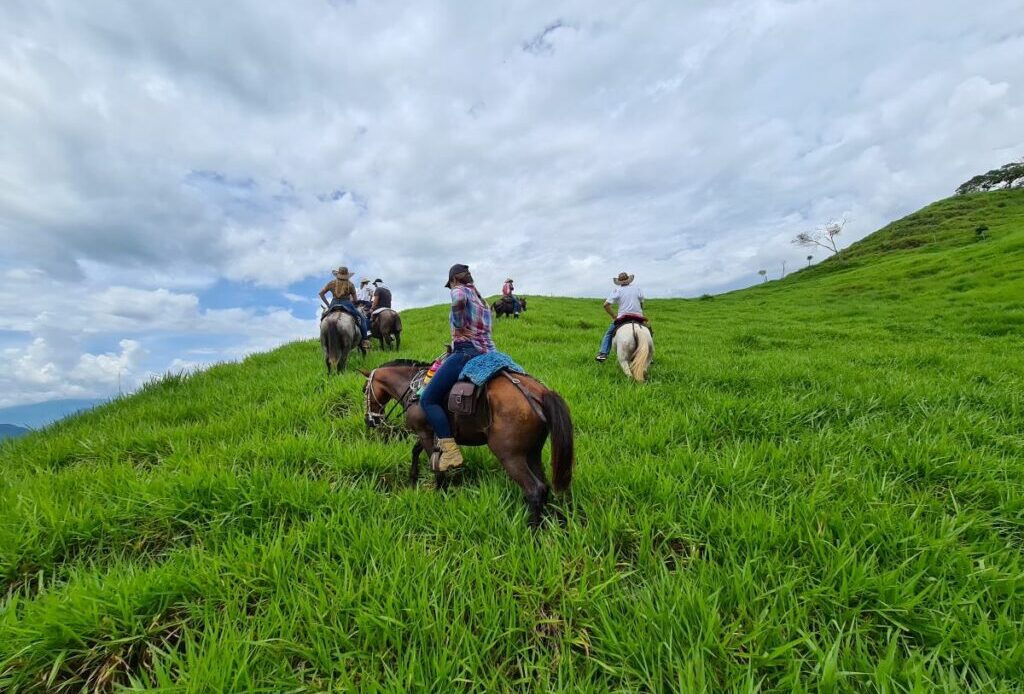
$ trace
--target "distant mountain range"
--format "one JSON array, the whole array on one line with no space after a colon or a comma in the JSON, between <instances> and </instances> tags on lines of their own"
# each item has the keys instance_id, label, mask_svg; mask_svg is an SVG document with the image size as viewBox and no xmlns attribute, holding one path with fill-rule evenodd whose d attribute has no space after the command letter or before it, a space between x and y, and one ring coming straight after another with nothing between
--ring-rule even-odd
<instances>
[{"instance_id":1,"label":"distant mountain range","mask_svg":"<svg viewBox=\"0 0 1024 694\"><path fill-rule=\"evenodd\" d=\"M0 408L0 422L20 428L37 429L48 425L58 420L77 412L92 408L107 401L103 399L61 399L32 404Z\"/></svg>"},{"instance_id":2,"label":"distant mountain range","mask_svg":"<svg viewBox=\"0 0 1024 694\"><path fill-rule=\"evenodd\" d=\"M9 424L0 424L0 440L21 436L29 432L29 429Z\"/></svg>"}]
</instances>

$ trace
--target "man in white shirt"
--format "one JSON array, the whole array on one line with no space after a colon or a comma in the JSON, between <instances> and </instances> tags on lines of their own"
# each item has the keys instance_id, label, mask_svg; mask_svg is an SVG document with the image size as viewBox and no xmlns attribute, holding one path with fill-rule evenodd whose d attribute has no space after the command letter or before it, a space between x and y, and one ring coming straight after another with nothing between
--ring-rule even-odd
<instances>
[{"instance_id":1,"label":"man in white shirt","mask_svg":"<svg viewBox=\"0 0 1024 694\"><path fill-rule=\"evenodd\" d=\"M622 272L611 281L618 287L604 303L603 308L612 317L612 322L602 340L600 350L596 357L596 361L605 362L610 351L617 323L622 318L632 316L639 318L644 318L643 309L645 298L641 289L633 283L634 275ZM617 305L617 310L612 307Z\"/></svg>"},{"instance_id":2,"label":"man in white shirt","mask_svg":"<svg viewBox=\"0 0 1024 694\"><path fill-rule=\"evenodd\" d=\"M360 286L357 292L357 305L368 313L370 311L374 288L370 283L369 278L363 277L360 281Z\"/></svg>"}]
</instances>

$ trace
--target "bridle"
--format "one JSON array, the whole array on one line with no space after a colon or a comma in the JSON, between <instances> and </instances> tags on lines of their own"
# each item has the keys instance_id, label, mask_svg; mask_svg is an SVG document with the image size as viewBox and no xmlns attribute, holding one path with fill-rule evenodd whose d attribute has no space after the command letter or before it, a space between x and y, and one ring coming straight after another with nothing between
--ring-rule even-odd
<instances>
[{"instance_id":1,"label":"bridle","mask_svg":"<svg viewBox=\"0 0 1024 694\"><path fill-rule=\"evenodd\" d=\"M399 407L406 409L405 400L412 389L412 380L399 398L393 398L390 404L386 405L379 400L374 392L373 381L377 369L373 369L367 378L367 382L364 389L365 393L366 421L367 427L376 428L388 423L389 416ZM381 411L376 413L371 410L371 402L376 405Z\"/></svg>"}]
</instances>

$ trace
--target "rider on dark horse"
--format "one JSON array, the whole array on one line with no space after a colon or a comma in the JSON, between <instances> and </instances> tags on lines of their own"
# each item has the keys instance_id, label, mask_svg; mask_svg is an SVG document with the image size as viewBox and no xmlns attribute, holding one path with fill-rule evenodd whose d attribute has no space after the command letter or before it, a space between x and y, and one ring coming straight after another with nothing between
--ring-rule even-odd
<instances>
[{"instance_id":1,"label":"rider on dark horse","mask_svg":"<svg viewBox=\"0 0 1024 694\"><path fill-rule=\"evenodd\" d=\"M342 266L332 272L335 279L327 283L319 292L320 301L327 307L324 315L333 310L343 310L357 320L361 333L361 347L365 350L369 348L369 327L367 317L356 308L357 293L355 287L349 279L354 275L348 272L348 267ZM329 305L326 299L327 292L333 296Z\"/></svg>"},{"instance_id":2,"label":"rider on dark horse","mask_svg":"<svg viewBox=\"0 0 1024 694\"><path fill-rule=\"evenodd\" d=\"M378 278L373 281L372 291L371 316L377 313L382 309L392 309L392 294L389 288L385 286L382 279Z\"/></svg>"},{"instance_id":3,"label":"rider on dark horse","mask_svg":"<svg viewBox=\"0 0 1024 694\"><path fill-rule=\"evenodd\" d=\"M502 295L512 301L514 318L518 318L522 308L520 300L514 293L514 282L512 278L507 278L502 288Z\"/></svg>"},{"instance_id":4,"label":"rider on dark horse","mask_svg":"<svg viewBox=\"0 0 1024 694\"><path fill-rule=\"evenodd\" d=\"M421 405L435 435L436 447L440 452L438 470L442 472L463 465L463 457L451 430L445 405L446 398L453 385L457 382L464 367L473 357L496 350L491 335L491 311L476 288L468 266L457 263L450 268L446 286L451 292L450 326L453 350L434 375L421 396Z\"/></svg>"}]
</instances>

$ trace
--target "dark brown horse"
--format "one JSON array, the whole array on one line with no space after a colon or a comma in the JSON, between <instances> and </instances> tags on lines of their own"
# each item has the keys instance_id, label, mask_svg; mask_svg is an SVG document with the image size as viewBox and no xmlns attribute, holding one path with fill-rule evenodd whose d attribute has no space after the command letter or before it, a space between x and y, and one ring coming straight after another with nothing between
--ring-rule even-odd
<instances>
[{"instance_id":1,"label":"dark brown horse","mask_svg":"<svg viewBox=\"0 0 1024 694\"><path fill-rule=\"evenodd\" d=\"M515 314L514 307L514 303L511 297L504 296L492 303L492 310L494 317L499 318L505 316L511 316ZM521 311L524 312L527 310L527 299L523 297L518 297L520 304Z\"/></svg>"},{"instance_id":2,"label":"dark brown horse","mask_svg":"<svg viewBox=\"0 0 1024 694\"><path fill-rule=\"evenodd\" d=\"M452 417L454 435L459 445L478 446L487 445L511 477L522 489L530 511L529 524L535 528L540 522L550 494L542 462L542 451L549 432L552 440L551 457L553 488L560 493L570 488L574 458L574 432L569 408L561 396L530 376L509 374L512 378L500 375L488 382L475 415L470 418ZM414 485L418 479L421 452L434 450L434 436L415 393L429 364L397 359L363 375L367 377L365 389L367 427L375 428L385 421L389 403L404 408L406 427L418 437L412 449L410 483ZM447 484L443 473L437 473L439 489Z\"/></svg>"},{"instance_id":3,"label":"dark brown horse","mask_svg":"<svg viewBox=\"0 0 1024 694\"><path fill-rule=\"evenodd\" d=\"M401 348L401 339L402 323L399 314L392 309L386 309L371 318L371 335L379 340L381 349L386 350L393 346L396 351Z\"/></svg>"}]
</instances>

